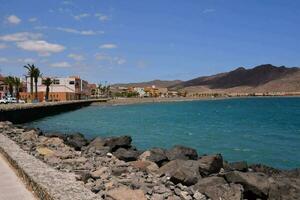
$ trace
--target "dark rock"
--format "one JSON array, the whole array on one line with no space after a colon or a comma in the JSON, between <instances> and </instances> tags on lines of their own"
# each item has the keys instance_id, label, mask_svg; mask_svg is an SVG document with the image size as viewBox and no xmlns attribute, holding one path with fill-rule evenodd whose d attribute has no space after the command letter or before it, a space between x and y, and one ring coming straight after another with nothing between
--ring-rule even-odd
<instances>
[{"instance_id":1,"label":"dark rock","mask_svg":"<svg viewBox=\"0 0 300 200\"><path fill-rule=\"evenodd\" d=\"M198 161L200 169L201 176L202 175L208 175L214 173L218 173L223 166L223 159L221 155L219 154L215 154L217 155L213 155L205 156L201 157Z\"/></svg>"},{"instance_id":2,"label":"dark rock","mask_svg":"<svg viewBox=\"0 0 300 200\"><path fill-rule=\"evenodd\" d=\"M142 160L147 160L155 163L160 167L164 164L168 162L168 159L166 155L166 151L164 149L158 148L153 148L149 150L144 152L144 153L140 155L139 159Z\"/></svg>"},{"instance_id":3,"label":"dark rock","mask_svg":"<svg viewBox=\"0 0 300 200\"><path fill-rule=\"evenodd\" d=\"M129 136L122 136L118 137L112 137L106 138L104 139L105 143L105 146L109 146L111 149L111 151L115 151L119 148L124 148L126 149L131 147L132 138Z\"/></svg>"},{"instance_id":4,"label":"dark rock","mask_svg":"<svg viewBox=\"0 0 300 200\"><path fill-rule=\"evenodd\" d=\"M270 188L270 182L267 175L262 173L250 172L244 173L246 172L231 171L233 172L226 173L225 176L226 180L231 183L241 184L244 188L245 192L244 193L245 197L243 198L253 199L258 198L267 199L269 190Z\"/></svg>"},{"instance_id":5,"label":"dark rock","mask_svg":"<svg viewBox=\"0 0 300 200\"><path fill-rule=\"evenodd\" d=\"M96 155L100 156L104 156L111 151L111 148L107 146L105 146L105 142L104 139L100 138L101 137L97 137L91 141L90 144L82 149L84 154L88 156L92 156Z\"/></svg>"},{"instance_id":6,"label":"dark rock","mask_svg":"<svg viewBox=\"0 0 300 200\"><path fill-rule=\"evenodd\" d=\"M126 166L115 166L117 167L113 167L112 170L112 175L116 176L120 176L121 174L129 172L128 171L128 167Z\"/></svg>"},{"instance_id":7,"label":"dark rock","mask_svg":"<svg viewBox=\"0 0 300 200\"><path fill-rule=\"evenodd\" d=\"M275 175L282 173L282 171L278 169L276 169L272 167L261 164L253 164L248 167L253 170L255 172L260 172L266 174L270 176Z\"/></svg>"},{"instance_id":8,"label":"dark rock","mask_svg":"<svg viewBox=\"0 0 300 200\"><path fill-rule=\"evenodd\" d=\"M89 171L79 171L75 173L79 176L77 176L77 180L82 181L85 183L87 183L87 182L91 177L91 175Z\"/></svg>"},{"instance_id":9,"label":"dark rock","mask_svg":"<svg viewBox=\"0 0 300 200\"><path fill-rule=\"evenodd\" d=\"M195 184L201 176L199 172L199 165L197 161L191 160L173 160L163 166L159 169L159 174L169 176L171 181L176 184L181 183L188 186Z\"/></svg>"},{"instance_id":10,"label":"dark rock","mask_svg":"<svg viewBox=\"0 0 300 200\"><path fill-rule=\"evenodd\" d=\"M221 200L219 199L226 200L243 200L243 189L242 185L238 184L223 184L221 185L216 185L209 187L207 187L204 194L212 200Z\"/></svg>"},{"instance_id":11,"label":"dark rock","mask_svg":"<svg viewBox=\"0 0 300 200\"><path fill-rule=\"evenodd\" d=\"M196 150L191 148L178 145L176 145L169 150L166 153L167 158L170 160L180 159L185 160L197 160L198 156L197 152Z\"/></svg>"},{"instance_id":12,"label":"dark rock","mask_svg":"<svg viewBox=\"0 0 300 200\"><path fill-rule=\"evenodd\" d=\"M132 161L134 161L138 159L138 156L141 154L137 151L124 149L125 148L121 148L117 149L113 154L119 159L127 162Z\"/></svg>"},{"instance_id":13,"label":"dark rock","mask_svg":"<svg viewBox=\"0 0 300 200\"><path fill-rule=\"evenodd\" d=\"M246 161L238 161L240 162L235 162L223 164L224 165L224 169L228 171L235 170L243 172L247 172L248 170L248 166Z\"/></svg>"},{"instance_id":14,"label":"dark rock","mask_svg":"<svg viewBox=\"0 0 300 200\"><path fill-rule=\"evenodd\" d=\"M85 138L83 134L79 133L73 133L75 134L68 135L65 142L66 144L72 147L74 147L75 150L80 151L82 147L88 145L88 140L86 139Z\"/></svg>"},{"instance_id":15,"label":"dark rock","mask_svg":"<svg viewBox=\"0 0 300 200\"><path fill-rule=\"evenodd\" d=\"M199 179L198 181L193 187L193 188L196 192L197 190L202 193L206 193L205 192L207 189L209 187L223 185L227 183L223 177L211 176L213 177L208 177Z\"/></svg>"}]
</instances>

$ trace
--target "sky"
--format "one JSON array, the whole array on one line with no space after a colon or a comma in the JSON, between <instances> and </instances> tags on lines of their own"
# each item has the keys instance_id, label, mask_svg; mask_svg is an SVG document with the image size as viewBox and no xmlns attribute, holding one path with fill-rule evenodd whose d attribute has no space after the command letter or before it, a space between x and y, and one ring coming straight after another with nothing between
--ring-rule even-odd
<instances>
[{"instance_id":1,"label":"sky","mask_svg":"<svg viewBox=\"0 0 300 200\"><path fill-rule=\"evenodd\" d=\"M7 75L24 76L26 72L23 66L28 63L33 64L40 68L44 76L63 76L78 75L89 82L100 83L117 83L147 81L156 79L169 80L186 80L200 76L210 75L235 69L241 67L251 68L260 64L270 63L275 65L300 66L300 0L148 0L12 0L0 0L0 73Z\"/></svg>"}]
</instances>

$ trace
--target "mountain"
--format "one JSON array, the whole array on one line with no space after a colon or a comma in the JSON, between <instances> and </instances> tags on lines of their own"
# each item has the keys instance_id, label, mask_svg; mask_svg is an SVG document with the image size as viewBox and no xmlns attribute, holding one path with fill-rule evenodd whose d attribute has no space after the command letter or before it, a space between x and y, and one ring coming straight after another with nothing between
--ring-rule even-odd
<instances>
[{"instance_id":1,"label":"mountain","mask_svg":"<svg viewBox=\"0 0 300 200\"><path fill-rule=\"evenodd\" d=\"M199 77L191 80L185 81L175 85L169 87L169 89L178 90L183 89L189 92L256 92L291 92L300 91L300 68L295 67L291 68L288 68L284 66L277 67L270 64L266 64L264 65L260 65L251 69L247 69L240 67L232 71L218 74L210 76Z\"/></svg>"},{"instance_id":2,"label":"mountain","mask_svg":"<svg viewBox=\"0 0 300 200\"><path fill-rule=\"evenodd\" d=\"M111 85L114 87L150 87L154 85L159 88L164 88L179 84L183 81L179 80L165 81L161 80L155 80L147 82L133 83L123 83Z\"/></svg>"}]
</instances>

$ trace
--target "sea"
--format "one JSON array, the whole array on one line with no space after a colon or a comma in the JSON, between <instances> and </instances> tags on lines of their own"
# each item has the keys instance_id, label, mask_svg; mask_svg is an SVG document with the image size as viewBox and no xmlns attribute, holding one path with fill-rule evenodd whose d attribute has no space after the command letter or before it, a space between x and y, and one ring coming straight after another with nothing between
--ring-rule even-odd
<instances>
[{"instance_id":1,"label":"sea","mask_svg":"<svg viewBox=\"0 0 300 200\"><path fill-rule=\"evenodd\" d=\"M126 135L130 135L133 139L133 143L138 149L145 150L154 147L169 148L175 145L182 145L194 148L198 151L199 155L221 153L224 159L231 162L238 161L246 161L249 163L260 163L282 169L300 168L300 97L258 97L256 98L241 98L206 100L177 102L157 103L150 103L127 105L99 105L91 106L34 121L26 125L40 128L46 132L57 132L70 133L79 132L84 134L88 138Z\"/></svg>"}]
</instances>

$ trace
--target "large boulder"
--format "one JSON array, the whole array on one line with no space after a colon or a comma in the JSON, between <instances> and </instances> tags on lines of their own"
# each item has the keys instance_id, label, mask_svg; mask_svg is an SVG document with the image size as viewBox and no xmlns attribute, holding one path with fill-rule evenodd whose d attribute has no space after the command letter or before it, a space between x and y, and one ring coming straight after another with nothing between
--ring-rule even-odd
<instances>
[{"instance_id":1,"label":"large boulder","mask_svg":"<svg viewBox=\"0 0 300 200\"><path fill-rule=\"evenodd\" d=\"M126 149L131 147L132 138L129 136L121 136L117 137L112 137L106 138L104 139L105 143L104 146L107 146L111 148L111 151L115 151L119 148L124 148Z\"/></svg>"},{"instance_id":2,"label":"large boulder","mask_svg":"<svg viewBox=\"0 0 300 200\"><path fill-rule=\"evenodd\" d=\"M96 138L92 140L88 146L83 149L84 154L88 156L88 157L91 156L96 155L100 156L104 156L108 153L111 152L111 148L107 146L105 146L105 141L104 139L100 137L96 137Z\"/></svg>"},{"instance_id":3,"label":"large boulder","mask_svg":"<svg viewBox=\"0 0 300 200\"><path fill-rule=\"evenodd\" d=\"M260 164L253 164L248 167L251 169L252 169L252 171L256 172L260 172L266 174L270 176L274 175L278 175L278 174L282 173L282 171L278 169L276 169L272 167L266 165Z\"/></svg>"},{"instance_id":4,"label":"large boulder","mask_svg":"<svg viewBox=\"0 0 300 200\"><path fill-rule=\"evenodd\" d=\"M268 198L274 200L299 200L300 198L300 180L299 178L283 177L276 177L275 180L275 182L272 182L270 187L269 194Z\"/></svg>"},{"instance_id":5,"label":"large boulder","mask_svg":"<svg viewBox=\"0 0 300 200\"><path fill-rule=\"evenodd\" d=\"M154 174L158 172L159 168L156 163L150 161L144 160L137 160L139 161L134 161L130 162L130 166L132 166L132 167L137 169L141 171L144 171L149 173Z\"/></svg>"},{"instance_id":6,"label":"large boulder","mask_svg":"<svg viewBox=\"0 0 300 200\"><path fill-rule=\"evenodd\" d=\"M206 191L208 187L222 185L227 183L223 177L211 176L213 177L208 177L199 179L197 183L193 186L193 189L196 191L198 191L202 193L206 193L204 192Z\"/></svg>"},{"instance_id":7,"label":"large boulder","mask_svg":"<svg viewBox=\"0 0 300 200\"><path fill-rule=\"evenodd\" d=\"M65 141L66 144L74 148L75 150L80 151L82 147L83 147L87 145L88 145L88 141L84 136L83 134L79 133L73 133L75 134L68 135Z\"/></svg>"},{"instance_id":8,"label":"large boulder","mask_svg":"<svg viewBox=\"0 0 300 200\"><path fill-rule=\"evenodd\" d=\"M119 187L121 188L116 188L111 190L106 193L107 197L109 197L114 200L147 200L147 198L145 196L143 191L141 190L133 190L129 188L125 187Z\"/></svg>"},{"instance_id":9,"label":"large boulder","mask_svg":"<svg viewBox=\"0 0 300 200\"><path fill-rule=\"evenodd\" d=\"M201 176L199 172L199 165L197 161L191 160L173 160L163 166L159 169L159 174L168 176L173 183L178 184L176 183L181 183L188 186L195 184Z\"/></svg>"},{"instance_id":10,"label":"large boulder","mask_svg":"<svg viewBox=\"0 0 300 200\"><path fill-rule=\"evenodd\" d=\"M54 138L52 137L57 137L65 141L67 140L68 135L63 133L55 132L49 132L45 133L45 136L47 137Z\"/></svg>"},{"instance_id":11,"label":"large boulder","mask_svg":"<svg viewBox=\"0 0 300 200\"><path fill-rule=\"evenodd\" d=\"M155 163L159 166L161 166L168 161L168 159L166 155L166 151L164 149L158 148L153 148L149 150L144 152L144 153L140 155L139 159L142 160L147 160Z\"/></svg>"},{"instance_id":12,"label":"large boulder","mask_svg":"<svg viewBox=\"0 0 300 200\"><path fill-rule=\"evenodd\" d=\"M242 185L238 184L222 184L224 185L220 185L212 186L207 188L204 194L212 200L221 200L219 199L226 200L243 200L243 189Z\"/></svg>"},{"instance_id":13,"label":"large boulder","mask_svg":"<svg viewBox=\"0 0 300 200\"><path fill-rule=\"evenodd\" d=\"M208 175L214 173L218 173L223 166L223 159L221 155L219 154L215 154L217 155L210 155L201 157L198 161L200 170L200 173L203 175Z\"/></svg>"},{"instance_id":14,"label":"large boulder","mask_svg":"<svg viewBox=\"0 0 300 200\"><path fill-rule=\"evenodd\" d=\"M225 176L226 180L231 183L241 184L244 188L245 192L244 191L245 197L246 198L250 199L259 198L265 199L267 198L271 183L272 182L266 174L260 173L251 172L247 172L231 171L233 172L226 173Z\"/></svg>"},{"instance_id":15,"label":"large boulder","mask_svg":"<svg viewBox=\"0 0 300 200\"><path fill-rule=\"evenodd\" d=\"M21 141L36 141L38 139L38 135L36 131L34 130L29 130L31 131L23 132L21 135Z\"/></svg>"},{"instance_id":16,"label":"large boulder","mask_svg":"<svg viewBox=\"0 0 300 200\"><path fill-rule=\"evenodd\" d=\"M120 148L118 149L113 153L115 157L116 156L119 159L127 162L132 161L133 161L137 160L140 154L138 151L133 150L129 149Z\"/></svg>"},{"instance_id":17,"label":"large boulder","mask_svg":"<svg viewBox=\"0 0 300 200\"><path fill-rule=\"evenodd\" d=\"M176 145L170 149L166 152L166 155L169 160L174 160L178 159L187 160L197 160L198 156L197 151L195 149L178 145Z\"/></svg>"},{"instance_id":18,"label":"large boulder","mask_svg":"<svg viewBox=\"0 0 300 200\"><path fill-rule=\"evenodd\" d=\"M224 169L228 171L235 170L243 172L247 172L248 170L248 166L246 161L237 161L239 162L226 163L222 165L224 165Z\"/></svg>"}]
</instances>

